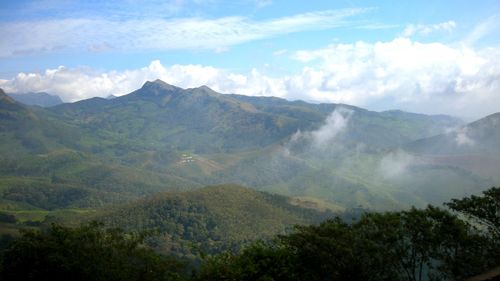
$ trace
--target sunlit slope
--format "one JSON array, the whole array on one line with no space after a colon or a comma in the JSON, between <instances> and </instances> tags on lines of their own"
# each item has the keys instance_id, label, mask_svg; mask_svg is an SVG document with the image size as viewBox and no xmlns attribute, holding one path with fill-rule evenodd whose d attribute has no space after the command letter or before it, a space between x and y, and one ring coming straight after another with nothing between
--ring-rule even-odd
<instances>
[{"instance_id":1,"label":"sunlit slope","mask_svg":"<svg viewBox=\"0 0 500 281\"><path fill-rule=\"evenodd\" d=\"M235 247L247 241L264 238L269 238L278 233L283 233L296 224L305 224L317 222L333 215L331 211L320 211L313 208L307 208L299 206L286 197L266 193L236 185L221 185L205 187L191 192L162 193L150 198L116 208L99 215L98 219L105 221L108 225L119 226L129 230L156 230L158 235L154 240L156 247L166 252L172 252L189 255L196 251L196 247L201 250L218 251Z\"/></svg>"}]
</instances>

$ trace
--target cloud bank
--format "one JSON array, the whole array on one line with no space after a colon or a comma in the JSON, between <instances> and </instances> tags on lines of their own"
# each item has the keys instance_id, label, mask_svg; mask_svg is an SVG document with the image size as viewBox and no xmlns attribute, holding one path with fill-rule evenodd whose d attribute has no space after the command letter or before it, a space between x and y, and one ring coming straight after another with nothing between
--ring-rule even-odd
<instances>
[{"instance_id":1,"label":"cloud bank","mask_svg":"<svg viewBox=\"0 0 500 281\"><path fill-rule=\"evenodd\" d=\"M138 88L147 80L162 79L168 83L183 87L195 87L206 85L220 92L259 96L273 96L319 102L345 103L377 110L395 109L434 114L441 113L464 117L478 118L488 114L500 111L500 49L494 48L475 49L464 45L451 46L440 43L420 43L407 38L398 38L385 42L368 43L362 41L349 44L333 44L323 48L311 50L289 51L282 53L304 65L294 74L277 77L264 74L255 68L245 73L237 73L216 67L200 65L163 65L157 60L142 68L119 71L100 72L87 68L70 69L63 67L52 69L39 73L20 73L11 79L0 80L0 86L8 92L44 91L61 96L66 101L74 101L95 96L120 95L126 94Z\"/></svg>"}]
</instances>

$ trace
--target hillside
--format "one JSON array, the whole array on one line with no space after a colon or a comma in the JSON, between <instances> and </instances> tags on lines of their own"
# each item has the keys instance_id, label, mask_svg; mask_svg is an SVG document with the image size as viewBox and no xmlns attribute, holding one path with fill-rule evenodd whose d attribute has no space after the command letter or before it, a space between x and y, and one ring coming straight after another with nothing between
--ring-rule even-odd
<instances>
[{"instance_id":1,"label":"hillside","mask_svg":"<svg viewBox=\"0 0 500 281\"><path fill-rule=\"evenodd\" d=\"M205 86L185 90L156 79L133 92L113 99L94 98L44 109L26 107L12 100L4 103L10 117L2 119L0 125L7 128L1 138L0 151L6 165L0 172L5 182L1 199L14 209L19 209L32 192L46 191L49 185L76 188L82 195L62 204L49 204L51 209L59 207L93 207L133 200L162 191L191 189L199 186L229 183L236 183L258 189L283 195L323 199L340 208L358 208L383 210L405 208L413 205L422 206L430 202L438 203L453 197L459 197L495 184L497 180L488 173L479 173L474 162L462 161L472 167L443 167L424 160L425 165L415 165L414 152L406 148L408 144L417 143L464 124L459 120L448 116L433 116L396 111L376 112L341 104L315 104L270 97L253 97L220 94ZM488 162L492 171L498 167L495 155ZM438 196L430 196L428 187L436 188L440 184ZM12 196L12 190L21 190L24 195ZM498 140L494 139L487 147L494 147ZM46 210L47 206L29 205ZM481 126L486 128L494 126L489 123Z\"/></svg>"},{"instance_id":2,"label":"hillside","mask_svg":"<svg viewBox=\"0 0 500 281\"><path fill-rule=\"evenodd\" d=\"M49 93L40 92L38 93L9 93L8 95L17 101L23 104L31 106L35 106L48 107L54 106L64 103L59 96L48 94Z\"/></svg>"},{"instance_id":3,"label":"hillside","mask_svg":"<svg viewBox=\"0 0 500 281\"><path fill-rule=\"evenodd\" d=\"M500 155L500 149L498 143L500 140L500 113L495 113L469 124L452 129L445 133L415 141L406 145L407 149L421 154L452 155L469 154L492 155Z\"/></svg>"},{"instance_id":4,"label":"hillside","mask_svg":"<svg viewBox=\"0 0 500 281\"><path fill-rule=\"evenodd\" d=\"M410 156L410 161L406 165L406 174L398 179L400 185L413 190L424 197L430 202L435 203L441 202L450 196L459 197L465 194L475 194L483 190L485 186L496 186L500 181L500 132L500 113L496 113L466 125L454 128L443 134L411 142L403 147L404 153Z\"/></svg>"},{"instance_id":5,"label":"hillside","mask_svg":"<svg viewBox=\"0 0 500 281\"><path fill-rule=\"evenodd\" d=\"M352 112L352 129L344 141L353 142L364 142L376 148L385 148L439 133L445 128L462 124L458 119L411 114L402 112L398 114L378 113L351 106L330 104L310 104L299 101L293 102L275 98L253 97L220 94L205 86L189 89L182 89L168 84L160 80L146 82L143 87L129 94L110 100L95 98L74 103L61 105L50 110L55 114L96 133L102 138L125 143L133 143L136 149L164 149L165 142L176 150L187 150L199 154L230 152L260 148L285 141L293 134L300 130L313 130L318 128L335 109L342 108Z\"/></svg>"},{"instance_id":6,"label":"hillside","mask_svg":"<svg viewBox=\"0 0 500 281\"><path fill-rule=\"evenodd\" d=\"M176 150L189 150L196 153L225 152L266 146L282 139L291 134L306 123L299 120L258 111L251 105L217 93L206 87L190 89L181 89L158 80L153 82L146 82L143 87L127 95L109 100L96 98L71 104L65 104L51 109L57 115L98 134L101 138L132 145L137 149L146 149L163 150L171 147Z\"/></svg>"},{"instance_id":7,"label":"hillside","mask_svg":"<svg viewBox=\"0 0 500 281\"><path fill-rule=\"evenodd\" d=\"M294 225L316 223L334 215L331 211L319 211L313 208L301 207L286 197L266 193L235 185L220 185L207 187L187 192L163 193L147 199L142 200L106 211L96 218L112 226L116 226L135 231L156 230L159 235L149 241L158 250L168 253L174 253L188 256L196 254L196 249L206 252L212 253L230 249L235 250L245 243L256 239L269 238L279 233L283 233Z\"/></svg>"},{"instance_id":8,"label":"hillside","mask_svg":"<svg viewBox=\"0 0 500 281\"><path fill-rule=\"evenodd\" d=\"M29 154L44 153L54 149L63 148L67 146L75 147L81 135L77 128L68 124L63 121L50 118L43 110L39 111L20 104L6 94L0 89L0 154L0 158L16 158Z\"/></svg>"}]
</instances>

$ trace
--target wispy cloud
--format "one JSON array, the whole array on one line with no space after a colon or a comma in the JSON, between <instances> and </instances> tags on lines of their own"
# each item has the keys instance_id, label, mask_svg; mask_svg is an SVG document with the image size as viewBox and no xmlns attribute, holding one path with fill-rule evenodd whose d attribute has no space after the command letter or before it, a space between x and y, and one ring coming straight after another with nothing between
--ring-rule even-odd
<instances>
[{"instance_id":1,"label":"wispy cloud","mask_svg":"<svg viewBox=\"0 0 500 281\"><path fill-rule=\"evenodd\" d=\"M287 53L289 51L286 49L280 49L273 52L274 57L275 56L281 56Z\"/></svg>"},{"instance_id":2,"label":"wispy cloud","mask_svg":"<svg viewBox=\"0 0 500 281\"><path fill-rule=\"evenodd\" d=\"M272 5L273 1L271 0L254 0L256 5L260 8Z\"/></svg>"},{"instance_id":3,"label":"wispy cloud","mask_svg":"<svg viewBox=\"0 0 500 281\"><path fill-rule=\"evenodd\" d=\"M406 26L402 34L402 36L406 37L410 37L414 35L426 36L432 33L437 32L449 32L453 31L456 27L456 25L455 21L450 21L434 24L411 24Z\"/></svg>"},{"instance_id":4,"label":"wispy cloud","mask_svg":"<svg viewBox=\"0 0 500 281\"><path fill-rule=\"evenodd\" d=\"M487 18L483 21L477 24L474 28L466 37L463 41L464 43L468 45L472 45L483 38L495 31L499 29L500 29L500 18L497 14L496 16L492 16Z\"/></svg>"},{"instance_id":5,"label":"wispy cloud","mask_svg":"<svg viewBox=\"0 0 500 281\"><path fill-rule=\"evenodd\" d=\"M270 38L283 34L313 30L329 29L348 25L348 18L364 13L368 9L354 8L313 12L259 21L244 17L224 17L213 19L196 17L169 19L157 18L122 20L95 18L73 18L31 21L11 22L0 25L0 38L10 38L0 42L0 56L10 56L41 52L51 52L57 49L86 50L92 50L98 45L120 50L160 50L183 49L203 49L220 50L235 45L255 40Z\"/></svg>"}]
</instances>

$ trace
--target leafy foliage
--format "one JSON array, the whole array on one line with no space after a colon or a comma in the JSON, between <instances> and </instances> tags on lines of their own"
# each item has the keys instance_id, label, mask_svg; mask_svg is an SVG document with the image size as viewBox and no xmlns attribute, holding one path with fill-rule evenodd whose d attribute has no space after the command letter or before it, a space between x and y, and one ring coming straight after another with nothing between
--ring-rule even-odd
<instances>
[{"instance_id":1,"label":"leafy foliage","mask_svg":"<svg viewBox=\"0 0 500 281\"><path fill-rule=\"evenodd\" d=\"M283 233L296 224L305 224L318 222L334 214L330 211L322 211L292 205L287 197L260 192L247 188L235 185L220 185L207 187L188 192L158 194L153 198L122 206L100 214L96 218L103 221L108 225L122 227L129 230L140 231L156 231L157 235L148 239L148 242L158 250L169 253L175 253L182 256L193 257L197 256L199 251L211 254L226 250L237 251L241 246L253 240L270 238L276 234Z\"/></svg>"},{"instance_id":2,"label":"leafy foliage","mask_svg":"<svg viewBox=\"0 0 500 281\"><path fill-rule=\"evenodd\" d=\"M328 220L317 226L299 226L293 234L279 236L272 244L256 244L244 250L238 255L223 254L210 258L203 266L198 276L198 280L410 280L458 280L477 274L494 266L500 261L499 257L490 254L500 251L499 245L489 237L478 234L467 224L445 210L433 207L422 210L413 209L408 211L383 213L367 213L356 223L348 224L339 219Z\"/></svg>"},{"instance_id":3,"label":"leafy foliage","mask_svg":"<svg viewBox=\"0 0 500 281\"><path fill-rule=\"evenodd\" d=\"M446 204L450 208L465 215L469 218L481 224L487 228L494 237L500 238L500 187L493 187L483 192L482 196L471 195L473 196L460 199L454 199Z\"/></svg>"},{"instance_id":4,"label":"leafy foliage","mask_svg":"<svg viewBox=\"0 0 500 281\"><path fill-rule=\"evenodd\" d=\"M353 223L347 223L339 218L329 219L317 225L297 226L293 232L276 236L273 240L257 241L246 246L238 253L227 252L204 257L201 266L191 277L186 277L187 266L176 258L169 258L155 253L141 244L145 236L136 232L126 233L116 228L106 229L100 224L94 222L75 228L70 228L54 225L44 231L24 231L22 237L16 240L5 236L0 239L0 249L8 247L4 253L0 275L5 280L126 280L221 280L234 281L257 280L374 280L461 280L485 271L500 263L500 245L497 239L484 229L479 229L446 210L429 206L425 209L411 209L406 211L379 213L366 213ZM213 187L203 190L208 193L216 193L222 189ZM485 213L476 215L478 219L485 219ZM484 193L495 194L496 187ZM237 192L246 192L235 187L230 187ZM205 194L196 194L200 201ZM253 191L252 196L259 196Z\"/></svg>"},{"instance_id":5,"label":"leafy foliage","mask_svg":"<svg viewBox=\"0 0 500 281\"><path fill-rule=\"evenodd\" d=\"M183 265L179 261L166 257L157 255L152 250L139 246L144 236L136 234L126 234L118 229L104 229L101 224L91 223L73 229L55 225L45 232L37 231L26 231L20 239L14 241L4 254L3 267L1 274L2 280L181 280Z\"/></svg>"}]
</instances>

